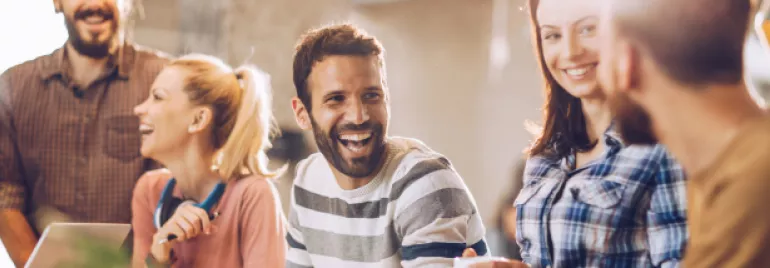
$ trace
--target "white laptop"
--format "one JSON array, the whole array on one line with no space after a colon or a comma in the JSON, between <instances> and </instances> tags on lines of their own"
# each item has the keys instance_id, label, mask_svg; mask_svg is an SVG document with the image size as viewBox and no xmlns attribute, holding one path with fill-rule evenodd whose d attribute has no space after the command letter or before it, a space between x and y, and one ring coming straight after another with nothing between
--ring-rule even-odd
<instances>
[{"instance_id":1,"label":"white laptop","mask_svg":"<svg viewBox=\"0 0 770 268\"><path fill-rule=\"evenodd\" d=\"M131 224L91 223L51 223L44 231L28 261L25 268L52 268L73 261L77 261L79 256L76 252L79 244L84 239L90 239L97 242L101 246L109 250L119 250L131 229Z\"/></svg>"}]
</instances>

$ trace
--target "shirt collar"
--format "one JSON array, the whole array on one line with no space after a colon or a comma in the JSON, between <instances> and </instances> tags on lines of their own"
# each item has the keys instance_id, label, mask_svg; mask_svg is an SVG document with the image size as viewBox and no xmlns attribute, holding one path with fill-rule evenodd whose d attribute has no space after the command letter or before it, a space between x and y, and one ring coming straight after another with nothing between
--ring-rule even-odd
<instances>
[{"instance_id":1,"label":"shirt collar","mask_svg":"<svg viewBox=\"0 0 770 268\"><path fill-rule=\"evenodd\" d=\"M604 142L606 146L605 151L602 155L606 158L615 154L626 146L622 139L617 127L616 121L614 119L610 125L605 131L603 135L604 137ZM570 154L563 158L558 161L560 167L565 170L571 170L575 165L576 160L574 154Z\"/></svg>"},{"instance_id":2,"label":"shirt collar","mask_svg":"<svg viewBox=\"0 0 770 268\"><path fill-rule=\"evenodd\" d=\"M624 143L620 134L615 120L614 119L606 131L605 130L604 136L605 144L610 151L614 153L623 148L627 145Z\"/></svg>"},{"instance_id":3,"label":"shirt collar","mask_svg":"<svg viewBox=\"0 0 770 268\"><path fill-rule=\"evenodd\" d=\"M134 61L135 50L131 44L125 43L120 46L115 54L109 56L107 67L110 68L116 67L117 69L118 78L123 79L127 79ZM40 72L42 80L46 80L51 78L56 75L69 76L70 66L67 61L67 56L66 42L65 45L54 51L51 55L51 60L43 65Z\"/></svg>"}]
</instances>

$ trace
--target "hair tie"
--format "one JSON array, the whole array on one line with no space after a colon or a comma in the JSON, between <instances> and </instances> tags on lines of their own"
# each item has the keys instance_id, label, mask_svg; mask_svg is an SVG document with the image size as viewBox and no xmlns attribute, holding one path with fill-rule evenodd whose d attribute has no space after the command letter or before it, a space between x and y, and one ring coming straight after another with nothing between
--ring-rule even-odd
<instances>
[{"instance_id":1,"label":"hair tie","mask_svg":"<svg viewBox=\"0 0 770 268\"><path fill-rule=\"evenodd\" d=\"M239 85L239 86L243 91L244 87L245 89L243 80L244 76L243 73L239 72L235 72L237 73L234 73L236 79Z\"/></svg>"}]
</instances>

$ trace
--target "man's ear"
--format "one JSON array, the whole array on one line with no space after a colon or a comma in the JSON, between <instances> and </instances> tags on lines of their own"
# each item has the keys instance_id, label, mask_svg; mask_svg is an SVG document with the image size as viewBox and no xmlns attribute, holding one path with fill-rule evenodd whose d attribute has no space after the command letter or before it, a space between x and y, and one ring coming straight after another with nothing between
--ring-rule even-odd
<instances>
[{"instance_id":1,"label":"man's ear","mask_svg":"<svg viewBox=\"0 0 770 268\"><path fill-rule=\"evenodd\" d=\"M294 112L295 119L299 127L303 130L308 130L312 128L312 125L310 120L310 116L305 106L299 98L293 97L291 101L291 105Z\"/></svg>"},{"instance_id":2,"label":"man's ear","mask_svg":"<svg viewBox=\"0 0 770 268\"><path fill-rule=\"evenodd\" d=\"M53 0L53 4L55 11L57 14L62 12L61 4L61 0Z\"/></svg>"},{"instance_id":3,"label":"man's ear","mask_svg":"<svg viewBox=\"0 0 770 268\"><path fill-rule=\"evenodd\" d=\"M619 55L618 55L616 68L618 68L617 73L618 77L617 78L618 86L620 90L629 91L638 88L639 84L641 67L642 62L638 48L626 41L622 41L618 46Z\"/></svg>"},{"instance_id":4,"label":"man's ear","mask_svg":"<svg viewBox=\"0 0 770 268\"><path fill-rule=\"evenodd\" d=\"M192 134L192 133L196 133L202 131L208 127L213 121L213 111L208 107L200 107L195 110L193 115L193 119L188 128L188 132Z\"/></svg>"}]
</instances>

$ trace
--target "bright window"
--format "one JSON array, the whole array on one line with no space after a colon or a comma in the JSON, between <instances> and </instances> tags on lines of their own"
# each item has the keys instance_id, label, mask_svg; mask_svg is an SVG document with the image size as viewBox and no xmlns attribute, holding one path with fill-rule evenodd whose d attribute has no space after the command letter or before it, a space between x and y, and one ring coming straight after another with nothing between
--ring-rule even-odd
<instances>
[{"instance_id":1,"label":"bright window","mask_svg":"<svg viewBox=\"0 0 770 268\"><path fill-rule=\"evenodd\" d=\"M48 54L65 43L67 38L67 34L62 15L54 13L53 1L47 0L26 0L22 1L0 1L0 33L3 37L0 43L0 73L15 65L42 55Z\"/></svg>"},{"instance_id":2,"label":"bright window","mask_svg":"<svg viewBox=\"0 0 770 268\"><path fill-rule=\"evenodd\" d=\"M54 12L52 1L48 0L20 0L16 1L0 1L0 33L3 37L0 43L0 73L13 66L39 56L48 54L65 43L67 38L67 33L62 16ZM10 267L14 266L3 244L0 241L0 267Z\"/></svg>"}]
</instances>

